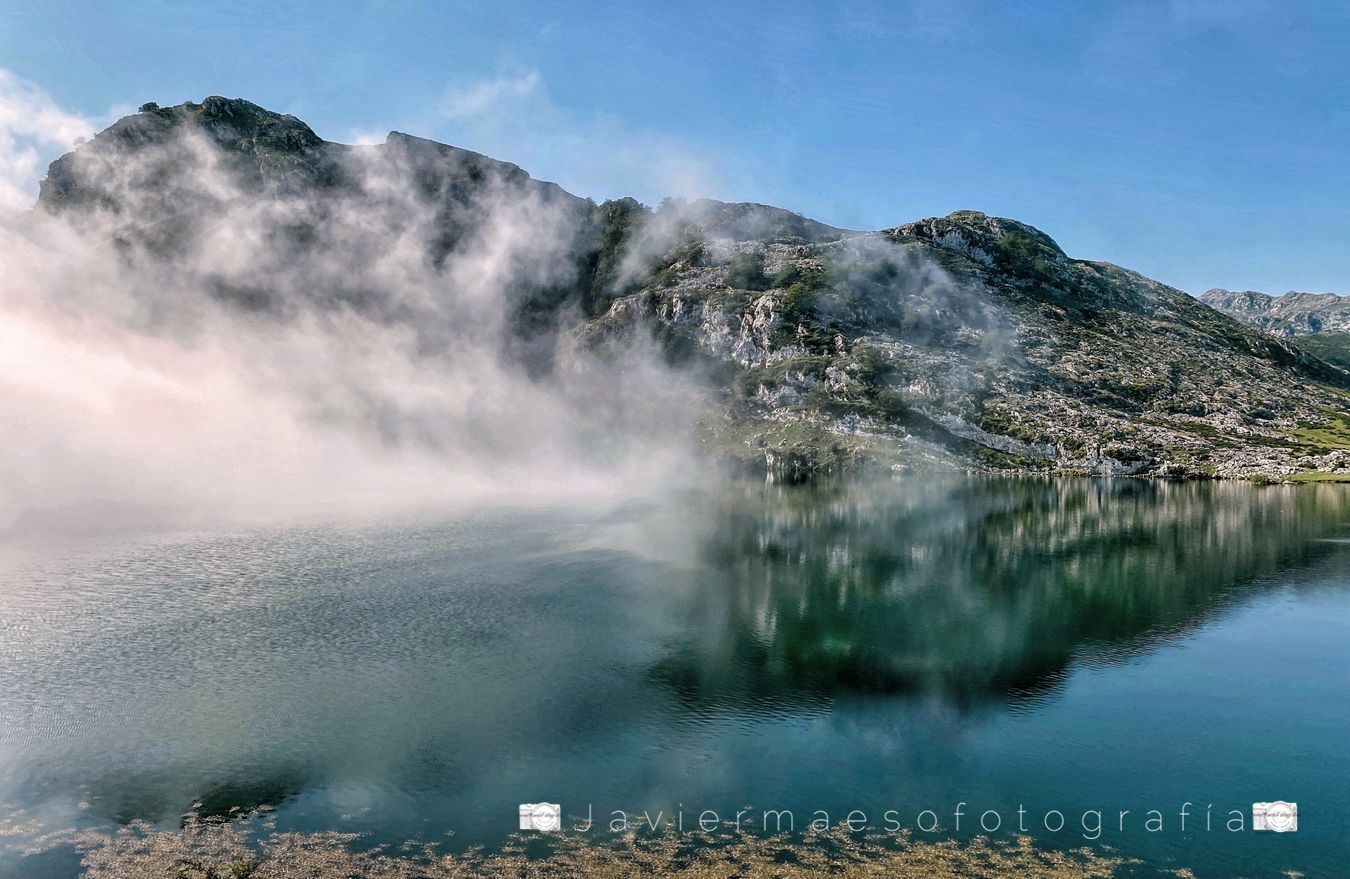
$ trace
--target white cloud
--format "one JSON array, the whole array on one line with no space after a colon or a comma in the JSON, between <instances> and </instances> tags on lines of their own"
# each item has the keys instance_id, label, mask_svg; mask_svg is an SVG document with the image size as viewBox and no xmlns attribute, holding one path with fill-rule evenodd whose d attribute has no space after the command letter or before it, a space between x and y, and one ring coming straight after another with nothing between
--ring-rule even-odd
<instances>
[{"instance_id":1,"label":"white cloud","mask_svg":"<svg viewBox=\"0 0 1350 879\"><path fill-rule=\"evenodd\" d=\"M383 132L368 128L357 128L352 130L342 139L343 143L361 146L379 145L385 142L387 136Z\"/></svg>"},{"instance_id":2,"label":"white cloud","mask_svg":"<svg viewBox=\"0 0 1350 879\"><path fill-rule=\"evenodd\" d=\"M458 120L471 120L510 109L522 100L532 96L541 81L537 72L529 71L516 75L506 75L451 85L447 90L440 109L447 118Z\"/></svg>"},{"instance_id":3,"label":"white cloud","mask_svg":"<svg viewBox=\"0 0 1350 879\"><path fill-rule=\"evenodd\" d=\"M21 79L8 70L0 68L0 219L7 219L30 208L36 196L38 180L43 176L45 162L70 149L78 139L92 137L96 122L63 109L39 87Z\"/></svg>"},{"instance_id":4,"label":"white cloud","mask_svg":"<svg viewBox=\"0 0 1350 879\"><path fill-rule=\"evenodd\" d=\"M555 181L576 194L602 199L630 195L652 204L667 196L729 198L729 185L711 149L658 131L637 129L606 113L566 107L554 100L543 77L535 70L519 70L487 77L455 80L448 87L439 108L440 120L427 122L427 127L441 130L441 138L462 147L517 164L539 178Z\"/></svg>"}]
</instances>

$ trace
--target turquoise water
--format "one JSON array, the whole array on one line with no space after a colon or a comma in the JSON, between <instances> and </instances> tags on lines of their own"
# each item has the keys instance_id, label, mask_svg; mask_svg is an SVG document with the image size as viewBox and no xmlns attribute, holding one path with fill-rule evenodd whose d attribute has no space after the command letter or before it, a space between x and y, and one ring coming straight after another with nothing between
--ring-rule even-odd
<instances>
[{"instance_id":1,"label":"turquoise water","mask_svg":"<svg viewBox=\"0 0 1350 879\"><path fill-rule=\"evenodd\" d=\"M857 809L878 832L902 824L920 838L974 833L984 812L997 813L1002 836L1022 825L1048 846L1105 845L1142 860L1141 876L1184 865L1204 876L1341 875L1350 854L1350 496L1346 487L1030 479L857 480L796 487L747 483L609 510L502 510L370 527L325 527L93 540L50 547L8 546L0 576L0 802L11 817L0 828L0 874L65 876L76 872L78 858L39 837L61 828L105 828L139 818L173 828L190 809L215 815L272 806L279 829L360 831L372 842L424 839L458 847L499 842L516 828L519 802L558 801L569 819L607 823L615 810L694 822L705 809L755 828L763 809L792 810L799 828L823 811L835 822ZM1297 801L1298 833L1253 832L1253 800ZM1227 831L1230 809L1244 815L1244 830ZM1050 811L1065 816L1062 831L1044 829ZM1162 830L1145 827L1148 810L1161 812Z\"/></svg>"}]
</instances>

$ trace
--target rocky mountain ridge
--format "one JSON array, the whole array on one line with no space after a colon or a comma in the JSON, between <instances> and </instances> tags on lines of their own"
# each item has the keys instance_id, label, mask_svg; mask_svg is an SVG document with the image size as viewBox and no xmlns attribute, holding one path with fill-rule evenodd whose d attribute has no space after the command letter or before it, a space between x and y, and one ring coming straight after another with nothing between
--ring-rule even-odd
<instances>
[{"instance_id":1,"label":"rocky mountain ridge","mask_svg":"<svg viewBox=\"0 0 1350 879\"><path fill-rule=\"evenodd\" d=\"M1200 299L1212 307L1251 325L1286 336L1297 336L1328 332L1350 333L1350 298L1331 293L1320 294L1294 291L1275 296L1255 291L1234 292L1214 287L1201 295Z\"/></svg>"},{"instance_id":2,"label":"rocky mountain ridge","mask_svg":"<svg viewBox=\"0 0 1350 879\"><path fill-rule=\"evenodd\" d=\"M1319 294L1291 291L1277 297L1255 291L1234 292L1215 287L1200 297L1206 304L1247 324L1291 340L1299 347L1341 368L1350 370L1350 298L1330 293Z\"/></svg>"},{"instance_id":3,"label":"rocky mountain ridge","mask_svg":"<svg viewBox=\"0 0 1350 879\"><path fill-rule=\"evenodd\" d=\"M147 105L52 164L34 213L69 223L104 223L125 251L166 259L197 246L195 219L245 204L241 224L268 222L255 267L215 281L215 294L237 307L284 314L286 300L273 287L298 254L316 252L338 222L363 233L342 238L345 250L367 246L375 260L392 231L415 240L433 267L447 266L505 216L528 215L518 226L539 240L539 259L512 273L503 298L511 312L511 350L532 370L547 370L554 341L568 337L603 355L639 339L652 339L669 365L708 382L720 402L702 421L700 440L710 454L792 476L867 463L1072 473L1303 479L1350 478L1350 374L1173 288L1109 263L1070 258L1047 234L1017 221L966 210L873 232L850 232L766 205L668 201L654 209L627 198L596 204L481 154L398 133L375 147L325 142L302 122L238 99L213 98L169 108ZM312 303L407 321L435 342L424 314L411 319L375 285L309 274L299 288ZM204 170L230 181L232 188L202 185Z\"/></svg>"}]
</instances>

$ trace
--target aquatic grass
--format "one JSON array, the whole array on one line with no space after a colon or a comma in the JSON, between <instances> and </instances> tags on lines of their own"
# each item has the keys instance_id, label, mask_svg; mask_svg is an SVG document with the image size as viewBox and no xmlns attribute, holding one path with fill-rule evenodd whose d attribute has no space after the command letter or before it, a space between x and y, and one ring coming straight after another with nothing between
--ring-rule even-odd
<instances>
[{"instance_id":1,"label":"aquatic grass","mask_svg":"<svg viewBox=\"0 0 1350 879\"><path fill-rule=\"evenodd\" d=\"M81 843L85 879L347 879L360 876L369 879L559 879L577 877L600 879L653 876L675 879L809 879L825 874L846 879L992 879L999 876L1033 879L1111 879L1136 862L1087 848L1064 851L1041 848L1025 837L1004 841L989 840L917 842L907 835L885 837L853 834L843 827L796 836L759 836L747 833L628 834L602 838L571 834L514 839L496 853L477 849L455 855L440 854L428 843L410 843L400 847L360 848L358 835L339 833L275 833L255 840L245 823L191 825L179 830L158 830L147 824L134 824L110 834L84 834Z\"/></svg>"}]
</instances>

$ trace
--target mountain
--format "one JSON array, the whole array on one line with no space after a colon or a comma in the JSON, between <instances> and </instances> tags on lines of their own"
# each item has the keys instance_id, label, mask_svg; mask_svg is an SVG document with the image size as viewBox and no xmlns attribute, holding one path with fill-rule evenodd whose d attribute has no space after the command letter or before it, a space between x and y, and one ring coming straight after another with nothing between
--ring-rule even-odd
<instances>
[{"instance_id":1,"label":"mountain","mask_svg":"<svg viewBox=\"0 0 1350 879\"><path fill-rule=\"evenodd\" d=\"M1255 291L1233 292L1215 287L1199 297L1208 305L1250 325L1293 340L1299 347L1341 368L1350 369L1350 297L1290 291L1277 297Z\"/></svg>"},{"instance_id":2,"label":"mountain","mask_svg":"<svg viewBox=\"0 0 1350 879\"><path fill-rule=\"evenodd\" d=\"M1296 336L1323 333L1350 333L1350 298L1329 293L1319 294L1291 291L1277 297L1255 291L1234 292L1215 287L1201 295L1201 301L1248 324L1285 336Z\"/></svg>"},{"instance_id":3,"label":"mountain","mask_svg":"<svg viewBox=\"0 0 1350 879\"><path fill-rule=\"evenodd\" d=\"M650 339L674 375L698 377L719 401L701 419L701 442L713 455L791 476L867 463L1050 472L1313 479L1350 473L1350 375L1285 340L1261 332L1176 289L1109 263L1070 258L1049 235L1021 222L966 210L867 233L839 229L769 205L669 200L654 210L628 198L597 204L477 153L394 132L378 145L348 146L325 141L299 120L238 99L212 98L168 108L147 105L52 164L29 222L55 220L106 234L126 260L159 263L195 273L220 301L283 321L299 307L355 312L409 327L427 347L452 344L443 327L464 322L452 288L488 278L509 316L503 350L533 376L548 373L558 344L576 342L603 359ZM415 306L369 271L353 272L409 248L418 250L434 281ZM229 231L232 259L207 259L223 230ZM342 272L315 256L341 254Z\"/></svg>"}]
</instances>

